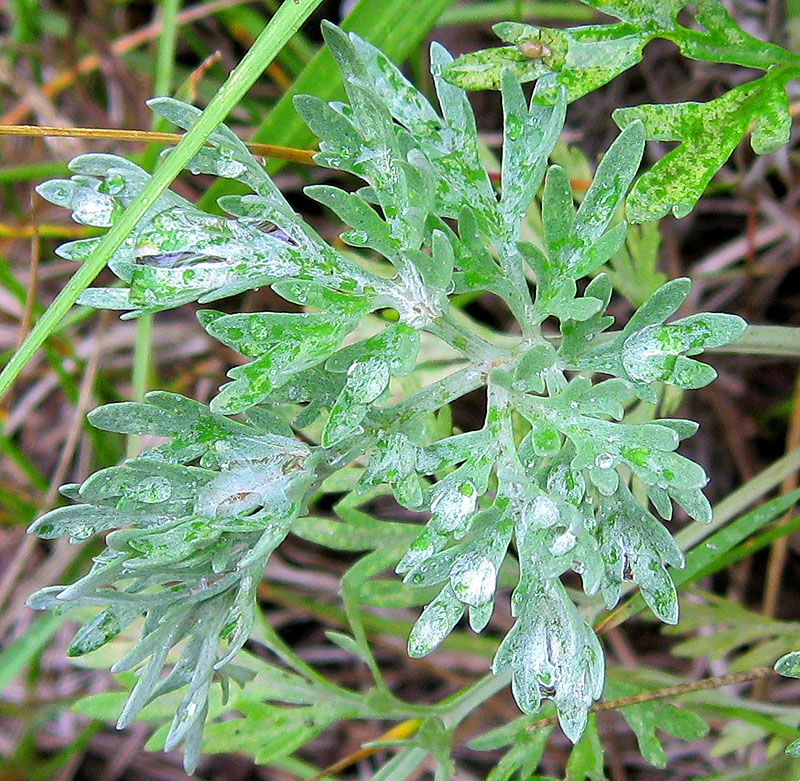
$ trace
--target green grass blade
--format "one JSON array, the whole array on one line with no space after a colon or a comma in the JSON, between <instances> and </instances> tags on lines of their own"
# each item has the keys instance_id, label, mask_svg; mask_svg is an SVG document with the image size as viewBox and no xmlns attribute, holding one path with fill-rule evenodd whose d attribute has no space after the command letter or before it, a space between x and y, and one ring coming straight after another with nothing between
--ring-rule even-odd
<instances>
[{"instance_id":1,"label":"green grass blade","mask_svg":"<svg viewBox=\"0 0 800 781\"><path fill-rule=\"evenodd\" d=\"M159 40L154 67L154 95L165 95L170 94L170 87L174 71L175 54L178 26L177 17L182 0L164 0L161 20L162 24L162 33Z\"/></svg>"},{"instance_id":2,"label":"green grass blade","mask_svg":"<svg viewBox=\"0 0 800 781\"><path fill-rule=\"evenodd\" d=\"M676 542L682 550L688 551L713 532L722 527L756 501L777 486L789 475L800 469L800 448L795 448L730 494L715 506L712 521L708 524L692 523L675 535Z\"/></svg>"},{"instance_id":3,"label":"green grass blade","mask_svg":"<svg viewBox=\"0 0 800 781\"><path fill-rule=\"evenodd\" d=\"M295 0L281 5L269 24L205 109L197 121L171 153L136 200L107 233L95 250L70 280L38 321L24 342L0 373L0 397L5 393L30 359L75 302L81 293L97 276L113 253L122 243L130 232L200 148L211 133L241 99L283 46L322 0Z\"/></svg>"},{"instance_id":4,"label":"green grass blade","mask_svg":"<svg viewBox=\"0 0 800 781\"><path fill-rule=\"evenodd\" d=\"M171 95L171 85L173 77L178 26L176 21L182 0L164 0L161 19L162 33L159 39L154 66L153 91L154 96ZM138 319L134 348L132 378L132 400L142 401L148 388L152 342L153 314L147 314ZM139 449L140 437L131 435L127 442L127 457L134 457ZM158 148L152 144L145 156L148 170L155 166L158 156ZM160 117L155 117L151 126L153 130L159 130L162 123Z\"/></svg>"},{"instance_id":5,"label":"green grass blade","mask_svg":"<svg viewBox=\"0 0 800 781\"><path fill-rule=\"evenodd\" d=\"M35 619L25 633L10 644L0 655L0 692L9 683L42 648L44 648L67 617L66 615L49 612Z\"/></svg>"},{"instance_id":6,"label":"green grass blade","mask_svg":"<svg viewBox=\"0 0 800 781\"><path fill-rule=\"evenodd\" d=\"M752 555L781 537L791 534L800 529L800 515L796 515L788 521L776 525L756 536L742 543L717 559L705 569L698 573L697 580L701 579L707 575L716 572Z\"/></svg>"},{"instance_id":7,"label":"green grass blade","mask_svg":"<svg viewBox=\"0 0 800 781\"><path fill-rule=\"evenodd\" d=\"M263 4L267 7L263 10L244 4L220 11L218 17L233 38L240 41L255 40L265 25L266 21L264 17L275 11L280 4L274 0L269 0ZM293 77L298 75L315 54L316 50L304 37L301 33L297 33L287 44L280 54L277 62Z\"/></svg>"},{"instance_id":8,"label":"green grass blade","mask_svg":"<svg viewBox=\"0 0 800 781\"><path fill-rule=\"evenodd\" d=\"M713 713L723 718L739 720L746 722L762 729L766 732L790 740L800 739L800 731L768 715L759 713L748 707L739 707L727 705L713 705L705 704L698 708L708 713Z\"/></svg>"},{"instance_id":9,"label":"green grass blade","mask_svg":"<svg viewBox=\"0 0 800 781\"><path fill-rule=\"evenodd\" d=\"M65 162L57 161L45 161L26 165L6 167L0 168L0 184L61 176L68 174L69 170Z\"/></svg>"},{"instance_id":10,"label":"green grass blade","mask_svg":"<svg viewBox=\"0 0 800 781\"><path fill-rule=\"evenodd\" d=\"M689 552L684 569L673 572L673 578L678 586L694 581L728 551L746 539L763 526L788 510L800 499L800 488L777 497L754 509L719 530Z\"/></svg>"}]
</instances>

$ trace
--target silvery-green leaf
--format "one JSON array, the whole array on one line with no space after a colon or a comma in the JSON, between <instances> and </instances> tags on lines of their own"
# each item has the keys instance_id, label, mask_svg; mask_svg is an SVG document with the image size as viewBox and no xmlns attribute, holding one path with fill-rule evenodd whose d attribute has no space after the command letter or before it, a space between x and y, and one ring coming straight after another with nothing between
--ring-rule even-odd
<instances>
[{"instance_id":1,"label":"silvery-green leaf","mask_svg":"<svg viewBox=\"0 0 800 781\"><path fill-rule=\"evenodd\" d=\"M516 227L539 187L547 165L547 161L562 128L566 109L566 102L563 95L559 96L553 106L538 105L533 101L527 106L519 82L509 71L502 76L502 88L504 119L504 137L502 167L502 195L500 210L506 224L507 242L514 242L518 237Z\"/></svg>"},{"instance_id":2,"label":"silvery-green leaf","mask_svg":"<svg viewBox=\"0 0 800 781\"><path fill-rule=\"evenodd\" d=\"M365 142L358 132L350 119L317 97L309 95L297 95L293 102L295 107L310 129L321 139L320 150L315 156L315 161L321 165L358 174L363 174L362 157L366 152Z\"/></svg>"},{"instance_id":3,"label":"silvery-green leaf","mask_svg":"<svg viewBox=\"0 0 800 781\"><path fill-rule=\"evenodd\" d=\"M141 609L136 606L117 605L106 609L97 614L92 620L81 628L73 638L67 650L67 655L73 657L81 656L95 650L108 642L115 637L141 614Z\"/></svg>"},{"instance_id":4,"label":"silvery-green leaf","mask_svg":"<svg viewBox=\"0 0 800 781\"><path fill-rule=\"evenodd\" d=\"M355 360L365 361L374 358L378 358L387 362L394 376L404 376L410 373L415 365L419 348L419 331L402 323L396 323L386 327L383 331L369 338L345 347L335 352L325 363L325 368L332 372L347 372Z\"/></svg>"},{"instance_id":5,"label":"silvery-green leaf","mask_svg":"<svg viewBox=\"0 0 800 781\"><path fill-rule=\"evenodd\" d=\"M392 234L390 228L380 217L373 207L356 194L346 192L328 185L314 185L305 188L305 194L329 207L349 228L342 238L353 246L370 247L391 260L400 248L400 244Z\"/></svg>"},{"instance_id":6,"label":"silvery-green leaf","mask_svg":"<svg viewBox=\"0 0 800 781\"><path fill-rule=\"evenodd\" d=\"M452 630L463 614L464 606L457 598L449 586L445 586L439 594L423 611L413 628L409 637L408 646L409 657L416 658L426 655L436 648Z\"/></svg>"},{"instance_id":7,"label":"silvery-green leaf","mask_svg":"<svg viewBox=\"0 0 800 781\"><path fill-rule=\"evenodd\" d=\"M442 122L425 97L409 81L387 56L378 49L357 36L352 36L351 40L371 81L386 101L394 118L415 134L423 136L441 131Z\"/></svg>"},{"instance_id":8,"label":"silvery-green leaf","mask_svg":"<svg viewBox=\"0 0 800 781\"><path fill-rule=\"evenodd\" d=\"M663 141L679 141L680 145L668 153L638 180L627 205L627 214L632 221L639 222L658 218L671 212L678 218L689 213L718 169L723 165L738 144L750 123L758 118L760 126L752 141L756 153L773 151L788 142L789 121L788 106L782 81L767 75L755 81L736 87L717 99L704 103L688 102L669 105L647 105L618 109L614 113L614 119L622 128L638 119L644 123L648 138Z\"/></svg>"},{"instance_id":9,"label":"silvery-green leaf","mask_svg":"<svg viewBox=\"0 0 800 781\"><path fill-rule=\"evenodd\" d=\"M775 663L774 668L780 675L793 678L800 678L800 652L792 652L783 656Z\"/></svg>"},{"instance_id":10,"label":"silvery-green leaf","mask_svg":"<svg viewBox=\"0 0 800 781\"><path fill-rule=\"evenodd\" d=\"M493 188L479 156L475 118L469 101L463 91L447 82L444 73L452 61L452 57L441 45L433 43L430 50L431 70L437 95L446 127L440 135L432 134L426 139L423 148L437 171L441 173L447 185L441 196L446 203L454 203L456 216L465 207L476 208L480 221L488 221L492 219L496 201Z\"/></svg>"},{"instance_id":11,"label":"silvery-green leaf","mask_svg":"<svg viewBox=\"0 0 800 781\"><path fill-rule=\"evenodd\" d=\"M330 447L340 442L346 437L358 432L359 425L369 410L370 406L387 388L390 380L390 365L381 358L368 358L354 361L348 370L344 387L330 411L330 415L322 435L321 442L324 447Z\"/></svg>"},{"instance_id":12,"label":"silvery-green leaf","mask_svg":"<svg viewBox=\"0 0 800 781\"><path fill-rule=\"evenodd\" d=\"M499 89L503 71L508 70L520 82L539 80L538 90L545 99L554 100L558 90L564 87L569 103L596 89L639 62L643 48L653 34L644 30L637 30L626 24L610 25L585 25L566 30L541 28L525 24L506 22L495 25L494 30L501 39L516 45L470 53L459 58L447 72L447 77L459 86L468 89Z\"/></svg>"},{"instance_id":13,"label":"silvery-green leaf","mask_svg":"<svg viewBox=\"0 0 800 781\"><path fill-rule=\"evenodd\" d=\"M602 692L604 674L603 655L597 638L579 615L559 581L541 580L534 576L529 579L528 593L524 608L511 631L506 636L496 654L493 667L495 674L508 667L513 669L512 687L516 700L525 713L535 713L543 697L552 698L558 707L560 721L568 737L574 742L578 740L585 724L588 707Z\"/></svg>"},{"instance_id":14,"label":"silvery-green leaf","mask_svg":"<svg viewBox=\"0 0 800 781\"><path fill-rule=\"evenodd\" d=\"M88 182L76 182L77 176L71 180L49 180L37 186L36 191L43 198L55 204L71 210L74 221L87 225L99 227L110 227L113 222L117 208L113 197L103 193L96 187L90 186Z\"/></svg>"},{"instance_id":15,"label":"silvery-green leaf","mask_svg":"<svg viewBox=\"0 0 800 781\"><path fill-rule=\"evenodd\" d=\"M235 381L224 386L212 405L213 410L223 412L240 411L264 399L273 389L287 383L292 375L319 363L332 354L346 333L354 327L355 322L346 318L335 320L328 315L267 313L259 314L227 315L209 310L198 312L199 319L209 333L230 346L248 355L257 356L255 361L232 369L228 375Z\"/></svg>"}]
</instances>

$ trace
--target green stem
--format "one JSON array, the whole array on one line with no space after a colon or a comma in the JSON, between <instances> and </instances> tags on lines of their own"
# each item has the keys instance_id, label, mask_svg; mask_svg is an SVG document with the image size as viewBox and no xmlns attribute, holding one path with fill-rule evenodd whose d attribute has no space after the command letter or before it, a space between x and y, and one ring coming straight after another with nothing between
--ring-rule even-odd
<instances>
[{"instance_id":1,"label":"green stem","mask_svg":"<svg viewBox=\"0 0 800 781\"><path fill-rule=\"evenodd\" d=\"M590 22L597 16L594 10L584 6L570 5L562 1L535 0L524 2L517 0L493 0L489 2L478 2L449 8L442 15L439 21L439 26L451 26L467 24L484 24L495 21L503 21L515 16L524 20L540 19L567 22Z\"/></svg>"},{"instance_id":2,"label":"green stem","mask_svg":"<svg viewBox=\"0 0 800 781\"><path fill-rule=\"evenodd\" d=\"M496 675L487 675L472 686L442 703L442 707L449 703L447 710L441 717L445 728L452 730L472 711L499 691L507 687L512 673L508 670ZM373 776L372 781L406 781L429 753L425 748L411 747L400 752Z\"/></svg>"},{"instance_id":3,"label":"green stem","mask_svg":"<svg viewBox=\"0 0 800 781\"><path fill-rule=\"evenodd\" d=\"M0 397L5 393L38 349L77 300L81 293L95 278L142 218L202 146L210 134L239 102L281 49L322 0L294 0L282 4L270 22L191 128L170 154L137 198L108 232L38 321L22 345L0 373Z\"/></svg>"},{"instance_id":4,"label":"green stem","mask_svg":"<svg viewBox=\"0 0 800 781\"><path fill-rule=\"evenodd\" d=\"M442 379L416 392L407 398L387 408L374 411L374 423L383 429L401 427L421 412L433 412L454 400L484 385L486 377L484 373L470 365L453 373Z\"/></svg>"},{"instance_id":5,"label":"green stem","mask_svg":"<svg viewBox=\"0 0 800 781\"><path fill-rule=\"evenodd\" d=\"M317 598L305 597L274 583L270 583L270 594L279 604L296 608L333 626L345 629L348 623L348 619L344 611ZM491 638L465 631L455 630L442 641L440 648L446 651L469 654L491 659L497 651L498 642ZM409 620L388 618L368 610L363 610L361 619L369 635L388 635L406 640L414 622Z\"/></svg>"},{"instance_id":6,"label":"green stem","mask_svg":"<svg viewBox=\"0 0 800 781\"><path fill-rule=\"evenodd\" d=\"M444 725L451 730L456 726L477 707L497 693L507 687L511 680L512 670L508 669L497 674L488 674L470 687L455 695L448 701L450 705L447 713L442 718Z\"/></svg>"},{"instance_id":7,"label":"green stem","mask_svg":"<svg viewBox=\"0 0 800 781\"><path fill-rule=\"evenodd\" d=\"M319 673L310 665L300 658L292 649L277 633L268 622L261 611L257 610L253 636L257 641L261 642L268 648L291 669L315 685L325 690L335 697L353 702L360 703L362 698L359 694L338 686Z\"/></svg>"},{"instance_id":8,"label":"green stem","mask_svg":"<svg viewBox=\"0 0 800 781\"><path fill-rule=\"evenodd\" d=\"M499 348L486 341L466 326L458 321L448 312L435 320L427 329L431 333L437 336L455 349L463 353L472 363L492 361L502 358L504 354Z\"/></svg>"}]
</instances>

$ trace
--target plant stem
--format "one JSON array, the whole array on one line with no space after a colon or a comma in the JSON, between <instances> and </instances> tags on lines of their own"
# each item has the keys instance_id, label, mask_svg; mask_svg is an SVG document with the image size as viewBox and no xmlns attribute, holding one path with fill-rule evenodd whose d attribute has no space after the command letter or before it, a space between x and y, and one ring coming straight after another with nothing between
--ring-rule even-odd
<instances>
[{"instance_id":1,"label":"plant stem","mask_svg":"<svg viewBox=\"0 0 800 781\"><path fill-rule=\"evenodd\" d=\"M175 48L177 33L177 16L182 0L164 0L161 16L162 33L159 39L155 65L153 88L153 95L168 95L174 71ZM142 402L148 389L152 343L153 314L144 314L138 320L134 348L132 379L132 397L134 401ZM129 434L126 445L126 454L129 459L135 457L140 450L141 436ZM151 146L145 154L145 168L149 171L155 167L158 159L157 150ZM158 131L161 117L155 117L151 128Z\"/></svg>"},{"instance_id":2,"label":"plant stem","mask_svg":"<svg viewBox=\"0 0 800 781\"><path fill-rule=\"evenodd\" d=\"M482 24L509 19L518 13L524 19L542 19L569 22L588 22L595 18L595 11L588 7L569 5L564 2L549 2L545 0L538 0L534 2L519 2L519 0L493 0L489 2L478 2L450 8L443 13L439 21L440 26L471 24Z\"/></svg>"},{"instance_id":3,"label":"plant stem","mask_svg":"<svg viewBox=\"0 0 800 781\"><path fill-rule=\"evenodd\" d=\"M451 346L461 352L472 362L490 362L504 357L504 353L497 347L486 341L466 326L455 319L451 313L446 313L434 321L427 329Z\"/></svg>"},{"instance_id":4,"label":"plant stem","mask_svg":"<svg viewBox=\"0 0 800 781\"><path fill-rule=\"evenodd\" d=\"M478 706L498 692L507 687L510 682L512 672L510 668L498 674L488 674L470 687L450 698L451 708L441 717L446 728L451 729L458 725L462 720Z\"/></svg>"},{"instance_id":5,"label":"plant stem","mask_svg":"<svg viewBox=\"0 0 800 781\"><path fill-rule=\"evenodd\" d=\"M401 427L414 417L424 411L433 412L454 400L480 387L485 383L486 375L471 365L457 371L438 381L416 392L402 401L374 413L374 424L384 429Z\"/></svg>"},{"instance_id":6,"label":"plant stem","mask_svg":"<svg viewBox=\"0 0 800 781\"><path fill-rule=\"evenodd\" d=\"M318 672L314 668L299 657L292 649L278 634L266 620L261 611L256 611L256 622L253 634L254 639L262 643L268 648L291 669L314 685L326 690L333 697L360 704L362 697L356 692L352 692L337 685Z\"/></svg>"},{"instance_id":7,"label":"plant stem","mask_svg":"<svg viewBox=\"0 0 800 781\"><path fill-rule=\"evenodd\" d=\"M496 675L487 675L469 688L457 694L442 704L442 708L449 702L450 706L441 718L445 728L453 729L471 712L478 706L508 685L512 672L508 670ZM405 781L428 755L428 751L424 748L410 747L400 752L373 776L372 781Z\"/></svg>"}]
</instances>

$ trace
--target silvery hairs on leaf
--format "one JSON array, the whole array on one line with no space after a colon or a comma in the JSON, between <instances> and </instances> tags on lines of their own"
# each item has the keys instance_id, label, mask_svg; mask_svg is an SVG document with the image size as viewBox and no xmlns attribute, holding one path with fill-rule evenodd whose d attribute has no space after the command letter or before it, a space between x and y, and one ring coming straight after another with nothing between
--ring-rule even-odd
<instances>
[{"instance_id":1,"label":"silvery hairs on leaf","mask_svg":"<svg viewBox=\"0 0 800 781\"><path fill-rule=\"evenodd\" d=\"M328 103L306 95L295 106L321 140L317 163L360 177L366 185L354 193L319 184L305 190L348 225L337 250L297 215L261 166L231 131L221 125L189 164L189 171L236 179L252 192L219 199L222 216L204 212L171 191L163 194L109 262L122 285L87 290L82 303L123 310L127 318L198 301L202 304L267 285L302 311L228 314L205 308L198 317L208 333L246 357L208 406L166 391L94 410L90 422L104 430L159 437L161 443L62 492L76 504L51 511L31 525L31 533L80 541L107 530L106 548L77 583L43 589L29 600L33 608L102 608L73 639L70 655L96 650L142 616L141 637L114 666L115 671L137 669L138 679L119 720L122 727L153 699L179 689L184 693L165 743L168 749L183 741L187 770L198 762L211 682L248 677L233 661L253 627L256 591L266 560L307 510L322 481L349 465L357 473L356 495L387 484L401 506L430 515L408 550L394 561L409 585L439 588L410 634L409 651L415 657L431 652L467 613L475 632L488 624L503 563L516 557L520 578L511 600L516 623L501 645L492 669L511 668L514 696L527 713L552 698L569 739L577 740L603 684L603 649L560 580L570 570L580 575L585 593L614 607L626 582L635 582L659 619L677 621L677 597L666 565L682 566L682 554L663 525L634 495L646 495L655 512L668 521L674 501L698 521L710 518L703 470L675 450L697 427L688 420L626 420L626 411L657 399L660 384L694 389L712 381L715 372L692 357L741 335L745 323L732 315L694 315L667 323L688 294L689 280L674 280L652 294L622 330L608 333L611 283L601 269L625 241L624 199L641 160L645 129L631 121L606 153L578 209L564 170L547 162L565 119L566 92L557 90L551 106L527 101L511 71L501 74L504 127L500 196L483 166L472 111L464 92L441 77L453 59L435 43L430 59L439 106L437 110L381 52L354 35L325 24L324 36L342 72L348 103ZM41 196L72 210L75 221L107 229L144 187L150 175L129 161L110 155L84 155L71 162L73 177L40 185ZM450 295L487 290L504 299L522 335L500 348L451 309ZM462 366L445 378L398 399L394 381L416 372L422 332L437 336L463 357ZM481 385L489 388L486 421L477 432L440 431L432 414ZM152 109L186 130L199 111L171 98L151 100ZM543 181L541 237L521 241L521 227ZM61 246L61 256L81 261L100 239L86 239ZM546 319L560 324L557 340L542 335ZM593 277L580 295L578 282Z\"/></svg>"}]
</instances>

